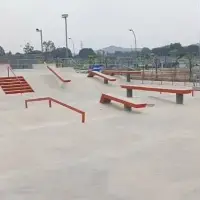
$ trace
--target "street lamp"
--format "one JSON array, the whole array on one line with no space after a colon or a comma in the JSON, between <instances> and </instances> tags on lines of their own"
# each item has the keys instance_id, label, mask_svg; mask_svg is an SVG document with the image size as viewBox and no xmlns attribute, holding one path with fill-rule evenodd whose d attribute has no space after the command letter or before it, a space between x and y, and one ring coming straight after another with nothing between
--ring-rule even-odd
<instances>
[{"instance_id":1,"label":"street lamp","mask_svg":"<svg viewBox=\"0 0 200 200\"><path fill-rule=\"evenodd\" d=\"M65 29L66 43L66 60L68 57L68 42L67 29L67 22L68 14L62 14L62 18L64 18L65 22Z\"/></svg>"},{"instance_id":2,"label":"street lamp","mask_svg":"<svg viewBox=\"0 0 200 200\"><path fill-rule=\"evenodd\" d=\"M133 33L135 46L136 60L136 67L137 65L137 41L135 31L134 33L133 29L129 29L129 31Z\"/></svg>"},{"instance_id":3,"label":"street lamp","mask_svg":"<svg viewBox=\"0 0 200 200\"><path fill-rule=\"evenodd\" d=\"M74 57L75 55L75 47L74 42L71 37L67 38L72 41L73 49Z\"/></svg>"},{"instance_id":4,"label":"street lamp","mask_svg":"<svg viewBox=\"0 0 200 200\"><path fill-rule=\"evenodd\" d=\"M42 29L38 29L37 27L36 32L39 32L40 33L41 45L41 50L43 53L43 36Z\"/></svg>"}]
</instances>

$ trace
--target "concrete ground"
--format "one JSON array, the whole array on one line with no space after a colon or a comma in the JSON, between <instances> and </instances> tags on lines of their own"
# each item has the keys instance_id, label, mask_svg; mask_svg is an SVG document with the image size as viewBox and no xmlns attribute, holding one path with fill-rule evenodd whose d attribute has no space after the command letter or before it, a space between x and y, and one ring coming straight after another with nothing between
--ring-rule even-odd
<instances>
[{"instance_id":1,"label":"concrete ground","mask_svg":"<svg viewBox=\"0 0 200 200\"><path fill-rule=\"evenodd\" d=\"M15 70L16 75L23 75L33 88L35 93L20 95L13 95L7 96L0 90L0 157L1 161L0 168L0 200L56 200L60 199L81 200L198 200L200 196L200 135L199 117L200 113L200 93L196 92L194 97L188 95L184 95L184 105L175 105L175 94L161 94L153 92L136 91L133 98L139 98L148 103L155 104L155 106L137 111L125 112L122 105L115 104L103 105L99 103L101 93L112 93L116 95L125 96L127 92L118 86L125 83L125 78L117 76L117 81L105 86L100 78L87 78L85 74L78 74L69 68L56 69L61 76L73 81L64 85L48 70L38 67L37 69L27 70ZM24 109L24 100L29 98L42 97L52 97L86 111L86 123L82 125L80 115L55 104L50 110L47 102L38 102L30 103L28 109ZM160 83L145 82L145 84L159 85ZM183 87L183 83L177 83L175 87ZM133 84L141 84L141 81L132 81ZM171 87L171 83L165 83L165 88L167 84ZM188 83L187 87L191 87Z\"/></svg>"}]
</instances>

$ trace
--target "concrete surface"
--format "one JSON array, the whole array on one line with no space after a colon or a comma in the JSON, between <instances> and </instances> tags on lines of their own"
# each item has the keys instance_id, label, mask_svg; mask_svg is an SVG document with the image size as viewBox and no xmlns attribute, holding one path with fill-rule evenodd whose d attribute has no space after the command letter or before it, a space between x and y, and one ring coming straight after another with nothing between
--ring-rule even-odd
<instances>
[{"instance_id":1,"label":"concrete surface","mask_svg":"<svg viewBox=\"0 0 200 200\"><path fill-rule=\"evenodd\" d=\"M200 152L200 128L199 124L200 106L200 93L195 91L195 96L184 95L184 105L176 105L174 94L160 94L155 92L136 91L133 98L140 98L147 103L155 104L155 107L129 112L125 112L122 105L117 104L103 105L99 103L101 93L113 93L120 96L126 96L126 91L118 86L126 83L125 77L117 77L117 81L104 85L100 78L87 78L85 74L77 74L71 69L59 69L63 77L71 78L72 82L64 85L46 69L38 69L26 70L15 70L15 74L24 76L34 89L36 93L7 96L0 90L0 157L1 161L0 168L0 200L56 200L60 199L81 200L198 200L200 196L200 164L199 160ZM24 109L24 99L34 97L44 97L49 96L57 99L86 111L86 124L81 123L81 116L55 104L50 110L47 102L40 102L30 103L28 109ZM133 84L140 84L140 81L134 81ZM184 83L178 83L178 87ZM154 85L159 84L154 81Z\"/></svg>"}]
</instances>

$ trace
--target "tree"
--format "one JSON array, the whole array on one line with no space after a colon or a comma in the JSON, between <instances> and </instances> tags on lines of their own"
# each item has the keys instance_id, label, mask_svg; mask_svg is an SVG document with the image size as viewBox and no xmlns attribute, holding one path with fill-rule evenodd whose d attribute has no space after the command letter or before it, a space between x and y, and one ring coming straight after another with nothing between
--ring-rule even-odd
<instances>
[{"instance_id":1,"label":"tree","mask_svg":"<svg viewBox=\"0 0 200 200\"><path fill-rule=\"evenodd\" d=\"M194 46L196 45L191 45L187 47L186 46L185 58L189 59L188 60L189 66L190 77L189 78L191 82L192 76L192 69L194 66L194 65L193 61L196 54L196 52L193 52L192 54L193 48L190 46Z\"/></svg>"},{"instance_id":2,"label":"tree","mask_svg":"<svg viewBox=\"0 0 200 200\"><path fill-rule=\"evenodd\" d=\"M195 56L199 55L199 46L195 45L190 45L186 47L185 48L185 52L186 52Z\"/></svg>"},{"instance_id":3,"label":"tree","mask_svg":"<svg viewBox=\"0 0 200 200\"><path fill-rule=\"evenodd\" d=\"M6 52L6 55L11 56L12 54L12 52L10 50L7 54Z\"/></svg>"},{"instance_id":4,"label":"tree","mask_svg":"<svg viewBox=\"0 0 200 200\"><path fill-rule=\"evenodd\" d=\"M95 56L96 54L93 50L92 48L84 48L79 51L79 56L84 59L86 59L90 56Z\"/></svg>"},{"instance_id":5,"label":"tree","mask_svg":"<svg viewBox=\"0 0 200 200\"><path fill-rule=\"evenodd\" d=\"M145 47L143 49L142 47L141 53L145 55L147 54L148 56L151 52L151 50L149 48Z\"/></svg>"},{"instance_id":6,"label":"tree","mask_svg":"<svg viewBox=\"0 0 200 200\"><path fill-rule=\"evenodd\" d=\"M33 54L42 54L42 51L38 50L34 50L30 53Z\"/></svg>"},{"instance_id":7,"label":"tree","mask_svg":"<svg viewBox=\"0 0 200 200\"><path fill-rule=\"evenodd\" d=\"M31 43L27 43L23 49L26 55L27 54L32 53L34 51L34 47L29 44Z\"/></svg>"},{"instance_id":8,"label":"tree","mask_svg":"<svg viewBox=\"0 0 200 200\"><path fill-rule=\"evenodd\" d=\"M89 61L89 63L90 65L95 64L95 56L90 55L89 57L88 55Z\"/></svg>"},{"instance_id":9,"label":"tree","mask_svg":"<svg viewBox=\"0 0 200 200\"><path fill-rule=\"evenodd\" d=\"M165 47L160 47L154 48L152 49L152 53L153 53L158 56L168 56L169 50L170 50L169 46L163 46Z\"/></svg>"},{"instance_id":10,"label":"tree","mask_svg":"<svg viewBox=\"0 0 200 200\"><path fill-rule=\"evenodd\" d=\"M156 73L156 80L158 77L158 69L160 62L160 61L155 55L153 58L153 62L155 67Z\"/></svg>"},{"instance_id":11,"label":"tree","mask_svg":"<svg viewBox=\"0 0 200 200\"><path fill-rule=\"evenodd\" d=\"M175 70L174 71L174 80L176 78L177 74L177 67L179 64L178 60L184 56L184 53L182 56L182 50L179 51L178 49L174 49L170 51L169 52L169 56L176 58L175 59L175 63L172 63L172 67L173 66Z\"/></svg>"},{"instance_id":12,"label":"tree","mask_svg":"<svg viewBox=\"0 0 200 200\"><path fill-rule=\"evenodd\" d=\"M4 56L5 55L5 51L4 51L3 47L0 46L0 56Z\"/></svg>"},{"instance_id":13,"label":"tree","mask_svg":"<svg viewBox=\"0 0 200 200\"><path fill-rule=\"evenodd\" d=\"M57 48L51 52L51 53L54 59L55 58L65 58L66 56L66 48L64 47L62 48ZM72 57L72 53L70 49L68 49L68 57Z\"/></svg>"},{"instance_id":14,"label":"tree","mask_svg":"<svg viewBox=\"0 0 200 200\"><path fill-rule=\"evenodd\" d=\"M54 42L53 42L49 40L50 41L44 41L43 43L44 51L47 52L51 52L55 50L56 49L55 46Z\"/></svg>"},{"instance_id":15,"label":"tree","mask_svg":"<svg viewBox=\"0 0 200 200\"><path fill-rule=\"evenodd\" d=\"M184 53L184 49L180 43L172 43L169 45L165 46L152 49L152 52L157 55L160 56L170 56L171 54L171 52L176 52L176 55Z\"/></svg>"},{"instance_id":16,"label":"tree","mask_svg":"<svg viewBox=\"0 0 200 200\"><path fill-rule=\"evenodd\" d=\"M175 49L179 51L180 52L183 48L181 44L179 43L171 43L169 46L170 51L171 50L175 50Z\"/></svg>"},{"instance_id":17,"label":"tree","mask_svg":"<svg viewBox=\"0 0 200 200\"><path fill-rule=\"evenodd\" d=\"M149 48L145 47L143 48L142 49L140 53L141 57L144 59L149 59L151 54L151 50Z\"/></svg>"}]
</instances>

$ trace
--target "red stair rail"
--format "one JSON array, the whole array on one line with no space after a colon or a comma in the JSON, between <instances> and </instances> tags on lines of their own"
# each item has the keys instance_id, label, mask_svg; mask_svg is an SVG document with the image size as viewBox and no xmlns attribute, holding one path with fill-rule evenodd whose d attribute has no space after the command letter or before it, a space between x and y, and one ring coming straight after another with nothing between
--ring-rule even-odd
<instances>
[{"instance_id":1,"label":"red stair rail","mask_svg":"<svg viewBox=\"0 0 200 200\"><path fill-rule=\"evenodd\" d=\"M65 80L59 75L51 68L48 66L46 67L56 76L57 76L58 79L64 83L71 82L71 80Z\"/></svg>"},{"instance_id":2,"label":"red stair rail","mask_svg":"<svg viewBox=\"0 0 200 200\"><path fill-rule=\"evenodd\" d=\"M81 117L82 123L85 123L85 112L80 110L76 108L61 102L57 100L50 97L44 97L46 98L41 98L29 99L25 100L25 107L28 108L28 102L44 101L48 101L49 103L49 107L52 107L52 102L56 103L60 105L76 112L81 114L82 118Z\"/></svg>"},{"instance_id":3,"label":"red stair rail","mask_svg":"<svg viewBox=\"0 0 200 200\"><path fill-rule=\"evenodd\" d=\"M22 84L19 78L17 77L12 68L10 65L7 65L8 77L10 77L10 70L12 73L19 82L21 87L22 85ZM21 92L21 94L22 94L22 93Z\"/></svg>"}]
</instances>

